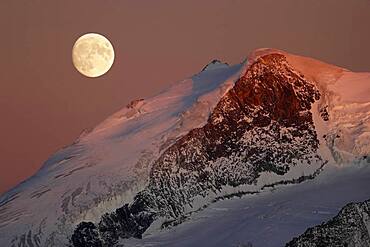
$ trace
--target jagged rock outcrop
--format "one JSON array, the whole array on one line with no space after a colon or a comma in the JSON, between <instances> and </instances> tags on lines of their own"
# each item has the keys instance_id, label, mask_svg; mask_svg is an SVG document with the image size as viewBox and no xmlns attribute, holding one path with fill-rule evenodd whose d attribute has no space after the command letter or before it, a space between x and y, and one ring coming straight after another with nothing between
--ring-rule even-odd
<instances>
[{"instance_id":1,"label":"jagged rock outcrop","mask_svg":"<svg viewBox=\"0 0 370 247\"><path fill-rule=\"evenodd\" d=\"M308 229L299 237L295 238L286 245L286 247L360 247L366 247L370 246L370 200L359 203L351 203L347 205L341 210L337 216L325 223Z\"/></svg>"},{"instance_id":2,"label":"jagged rock outcrop","mask_svg":"<svg viewBox=\"0 0 370 247\"><path fill-rule=\"evenodd\" d=\"M109 246L115 243L119 238L140 237L156 219L163 218L169 221L178 219L184 216L198 199L206 198L211 194L220 194L225 186L256 185L261 172L269 172L282 176L296 165L308 166L312 163L320 164L324 162L317 153L319 143L310 110L313 102L319 99L320 94L316 86L294 70L288 63L283 54L270 54L261 57L251 64L243 76L236 82L234 87L224 95L215 108L204 126L192 130L164 151L152 166L148 186L136 195L133 201L110 213L105 214L97 225L85 221L78 225L72 237L73 246ZM80 242L85 238L87 242ZM91 233L94 236L85 236Z\"/></svg>"},{"instance_id":3,"label":"jagged rock outcrop","mask_svg":"<svg viewBox=\"0 0 370 247\"><path fill-rule=\"evenodd\" d=\"M201 71L202 72L208 70L219 68L226 67L230 66L229 65L228 63L225 63L217 59L215 59L213 60L205 66L203 68Z\"/></svg>"}]
</instances>

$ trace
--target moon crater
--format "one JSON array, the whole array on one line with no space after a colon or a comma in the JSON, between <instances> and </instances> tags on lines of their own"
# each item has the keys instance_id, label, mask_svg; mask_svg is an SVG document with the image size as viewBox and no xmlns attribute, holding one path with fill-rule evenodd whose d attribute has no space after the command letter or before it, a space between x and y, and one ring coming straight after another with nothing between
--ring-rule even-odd
<instances>
[{"instance_id":1,"label":"moon crater","mask_svg":"<svg viewBox=\"0 0 370 247\"><path fill-rule=\"evenodd\" d=\"M102 75L106 73L110 69L113 64L114 60L114 50L112 45L108 39L101 35L96 33L88 33L78 38L73 47L72 52L72 57L73 63L76 69L82 74L88 77L97 77Z\"/></svg>"}]
</instances>

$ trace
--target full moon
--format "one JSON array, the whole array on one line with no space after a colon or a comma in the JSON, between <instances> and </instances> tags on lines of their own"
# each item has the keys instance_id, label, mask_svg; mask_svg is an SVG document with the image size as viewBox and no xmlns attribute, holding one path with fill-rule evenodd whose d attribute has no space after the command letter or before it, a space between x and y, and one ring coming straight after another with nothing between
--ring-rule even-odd
<instances>
[{"instance_id":1,"label":"full moon","mask_svg":"<svg viewBox=\"0 0 370 247\"><path fill-rule=\"evenodd\" d=\"M114 60L114 50L112 45L109 40L105 37L99 34L95 33L88 33L78 38L73 47L72 52L72 58L74 66L80 73L88 77L98 77L106 73L110 69L113 64Z\"/></svg>"}]
</instances>

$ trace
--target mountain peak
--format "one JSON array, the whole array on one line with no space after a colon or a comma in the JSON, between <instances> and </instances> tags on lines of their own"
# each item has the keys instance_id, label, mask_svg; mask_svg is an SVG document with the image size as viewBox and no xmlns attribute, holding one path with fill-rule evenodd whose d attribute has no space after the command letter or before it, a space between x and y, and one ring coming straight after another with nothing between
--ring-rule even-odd
<instances>
[{"instance_id":1,"label":"mountain peak","mask_svg":"<svg viewBox=\"0 0 370 247\"><path fill-rule=\"evenodd\" d=\"M212 61L202 68L204 69L200 70L203 72L204 71L216 69L229 67L229 64L221 61L217 59L213 59Z\"/></svg>"}]
</instances>

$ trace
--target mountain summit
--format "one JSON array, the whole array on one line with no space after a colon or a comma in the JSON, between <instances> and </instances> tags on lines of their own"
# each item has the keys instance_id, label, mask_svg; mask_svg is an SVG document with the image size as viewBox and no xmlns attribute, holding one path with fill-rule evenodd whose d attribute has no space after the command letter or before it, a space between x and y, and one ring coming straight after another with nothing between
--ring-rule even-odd
<instances>
[{"instance_id":1,"label":"mountain summit","mask_svg":"<svg viewBox=\"0 0 370 247\"><path fill-rule=\"evenodd\" d=\"M48 159L35 175L0 197L0 244L6 246L112 246L148 236L155 236L163 230L191 221L190 216L223 199L237 196L258 194L269 189L316 179L323 172L341 167L358 166L368 166L370 162L370 73L356 73L311 59L272 49L261 49L253 52L244 63L229 66L217 60L212 61L199 73L175 84L160 94L148 99L135 100L103 122L90 132L82 136L72 145L61 150ZM289 237L296 233L291 231Z\"/></svg>"}]
</instances>

